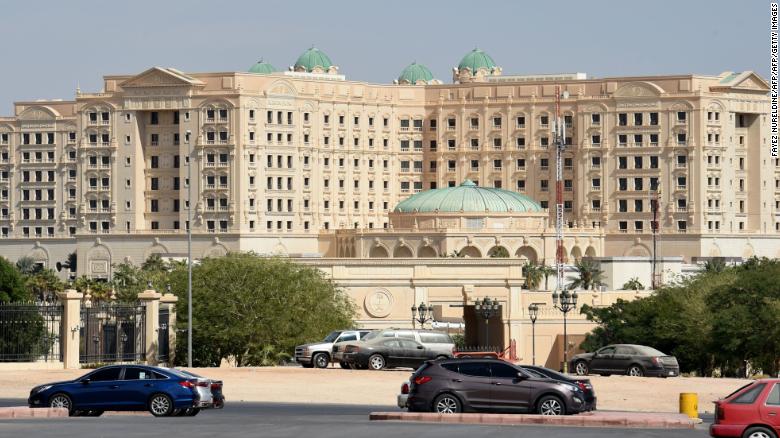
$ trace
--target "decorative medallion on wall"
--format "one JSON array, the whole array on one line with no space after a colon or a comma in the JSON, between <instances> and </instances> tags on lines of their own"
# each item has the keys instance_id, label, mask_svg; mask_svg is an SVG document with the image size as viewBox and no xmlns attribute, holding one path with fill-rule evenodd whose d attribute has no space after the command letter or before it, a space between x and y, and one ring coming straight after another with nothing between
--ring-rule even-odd
<instances>
[{"instance_id":1,"label":"decorative medallion on wall","mask_svg":"<svg viewBox=\"0 0 780 438\"><path fill-rule=\"evenodd\" d=\"M393 295L388 290L382 289L378 289L366 295L364 302L364 307L369 315L376 318L382 318L389 315L393 306Z\"/></svg>"}]
</instances>

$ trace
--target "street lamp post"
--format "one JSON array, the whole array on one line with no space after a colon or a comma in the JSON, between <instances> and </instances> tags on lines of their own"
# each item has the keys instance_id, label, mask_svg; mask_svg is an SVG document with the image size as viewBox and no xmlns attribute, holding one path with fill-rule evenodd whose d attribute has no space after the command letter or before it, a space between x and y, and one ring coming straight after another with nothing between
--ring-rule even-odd
<instances>
[{"instance_id":1,"label":"street lamp post","mask_svg":"<svg viewBox=\"0 0 780 438\"><path fill-rule=\"evenodd\" d=\"M564 331L564 351L563 372L568 373L568 348L567 325L567 316L568 312L575 309L577 305L578 295L576 291L570 293L567 289L563 289L559 294L556 288L552 295L553 303L553 307L559 310L563 313Z\"/></svg>"},{"instance_id":2,"label":"street lamp post","mask_svg":"<svg viewBox=\"0 0 780 438\"><path fill-rule=\"evenodd\" d=\"M531 321L532 327L532 365L535 365L535 323L538 317L539 305L545 303L531 303L528 308L529 316Z\"/></svg>"},{"instance_id":3,"label":"street lamp post","mask_svg":"<svg viewBox=\"0 0 780 438\"><path fill-rule=\"evenodd\" d=\"M433 307L430 305L426 305L423 301L417 306L413 305L411 308L413 328L415 328L415 322L419 323L422 329L425 323L432 321L433 317Z\"/></svg>"},{"instance_id":4,"label":"street lamp post","mask_svg":"<svg viewBox=\"0 0 780 438\"><path fill-rule=\"evenodd\" d=\"M191 130L186 130L185 135L185 140L187 147L187 221L186 225L187 239L188 278L187 294L188 298L188 360L187 358L188 367L192 368L192 230L192 214L191 191L192 181L191 177L192 161L191 134Z\"/></svg>"},{"instance_id":5,"label":"street lamp post","mask_svg":"<svg viewBox=\"0 0 780 438\"><path fill-rule=\"evenodd\" d=\"M485 323L485 329L486 334L485 339L485 347L489 346L489 319L498 314L499 309L499 305L498 301L494 299L492 300L488 297L484 297L481 301L479 300L475 301L475 310L478 316L484 319Z\"/></svg>"}]
</instances>

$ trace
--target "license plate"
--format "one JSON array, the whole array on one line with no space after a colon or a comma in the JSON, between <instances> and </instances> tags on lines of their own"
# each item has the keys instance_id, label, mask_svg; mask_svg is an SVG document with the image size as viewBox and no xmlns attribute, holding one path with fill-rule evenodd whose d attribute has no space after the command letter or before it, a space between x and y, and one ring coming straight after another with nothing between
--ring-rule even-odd
<instances>
[{"instance_id":1,"label":"license plate","mask_svg":"<svg viewBox=\"0 0 780 438\"><path fill-rule=\"evenodd\" d=\"M668 374L670 376L674 376L675 374L675 372L673 371L669 371Z\"/></svg>"}]
</instances>

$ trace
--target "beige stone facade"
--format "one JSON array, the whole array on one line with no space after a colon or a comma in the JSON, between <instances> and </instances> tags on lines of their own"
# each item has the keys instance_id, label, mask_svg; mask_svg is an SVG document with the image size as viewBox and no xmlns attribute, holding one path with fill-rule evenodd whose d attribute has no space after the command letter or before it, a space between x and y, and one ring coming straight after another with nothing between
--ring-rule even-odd
<instances>
[{"instance_id":1,"label":"beige stone facade","mask_svg":"<svg viewBox=\"0 0 780 438\"><path fill-rule=\"evenodd\" d=\"M421 302L432 304L435 321L466 322L466 344L473 345L509 346L512 339L516 342L518 355L526 364L532 361L532 331L527 308L532 303L541 303L535 329L536 349L536 362L559 369L563 351L563 314L552 306L551 291L529 291L522 288L523 279L521 265L512 259L426 259L422 260L396 259L386 260L340 259L304 259L303 263L316 266L349 291L358 307L357 323L366 328L412 327L410 307ZM577 349L583 335L596 326L578 312L582 304L593 306L608 306L620 299L630 300L648 295L648 291L611 291L605 292L579 291L578 308L567 315L567 326L570 337L569 354ZM500 314L489 320L489 330L485 329L484 321L474 314L474 302L485 297L497 300L500 304Z\"/></svg>"},{"instance_id":2,"label":"beige stone facade","mask_svg":"<svg viewBox=\"0 0 780 438\"><path fill-rule=\"evenodd\" d=\"M153 68L136 75L106 76L100 93L77 92L74 101L17 102L14 116L0 118L0 242L4 254L13 259L26 255L51 266L76 250L79 274L109 277L112 264L126 259L138 263L151 253L184 255L188 191L191 195L195 257L234 250L307 256L371 257L370 251L338 253L332 244L349 229L395 247L402 230L390 230L389 213L402 199L420 191L456 185L469 178L482 186L520 191L553 212L555 200L555 155L551 130L555 113L555 86L567 92L561 103L568 146L564 154L564 194L568 257L581 257L591 247L595 256L646 256L650 254L651 200L656 184L661 188L659 255L692 258L716 256L779 256L780 244L780 161L769 156L767 84L753 72L725 73L718 76L687 75L585 79L584 74L514 77L491 65L483 66L470 57L454 70L455 84L425 81L376 84L349 80L333 65L300 66L280 73L185 73L169 68ZM462 231L437 252L459 250L471 240L480 242L482 257L499 236L495 233ZM433 255L416 249L433 234L408 231L403 239L415 241L414 258ZM549 220L536 249L537 257L550 259ZM514 257L530 234L506 230Z\"/></svg>"}]
</instances>

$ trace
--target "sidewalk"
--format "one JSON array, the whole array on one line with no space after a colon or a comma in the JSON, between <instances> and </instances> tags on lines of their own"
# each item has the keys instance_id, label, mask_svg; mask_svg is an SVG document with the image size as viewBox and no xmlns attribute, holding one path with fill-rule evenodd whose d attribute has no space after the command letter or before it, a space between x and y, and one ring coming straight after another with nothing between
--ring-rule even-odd
<instances>
[{"instance_id":1,"label":"sidewalk","mask_svg":"<svg viewBox=\"0 0 780 438\"><path fill-rule=\"evenodd\" d=\"M608 412L596 411L576 415L558 416L549 416L522 414L486 414L474 413L452 414L422 413L392 412L374 412L369 415L370 421L389 421L422 422L497 425L548 425L582 427L617 428L683 429L694 429L696 422L683 414L634 412L622 412L612 411Z\"/></svg>"}]
</instances>

